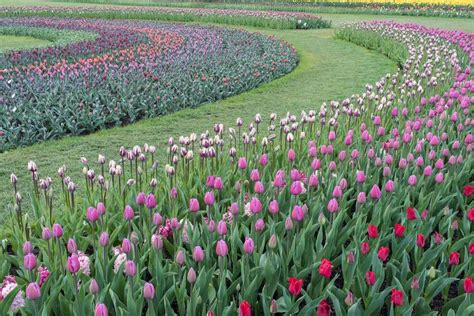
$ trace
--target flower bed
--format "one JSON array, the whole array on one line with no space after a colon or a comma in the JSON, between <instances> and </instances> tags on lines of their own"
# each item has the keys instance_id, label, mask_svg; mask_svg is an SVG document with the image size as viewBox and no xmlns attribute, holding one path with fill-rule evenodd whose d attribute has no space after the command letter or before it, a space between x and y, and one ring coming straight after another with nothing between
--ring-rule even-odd
<instances>
[{"instance_id":1,"label":"flower bed","mask_svg":"<svg viewBox=\"0 0 474 316\"><path fill-rule=\"evenodd\" d=\"M2 254L4 275L10 271L16 276L7 276L3 283L4 301L31 313L62 314L163 314L260 315L273 313L330 315L417 314L426 315L432 312L470 314L474 306L473 257L474 188L472 176L474 136L471 106L474 102L474 82L470 66L474 64L473 37L468 33L424 28L417 25L388 22L373 22L354 25L339 31L339 37L380 51L396 59L406 56L406 60L399 72L385 77L361 94L322 105L320 109L296 116L289 114L278 121L275 114L266 119L258 115L246 125L240 118L228 130L221 124L215 124L212 131L184 136L158 148L148 145L123 148L108 162L100 155L95 163L81 157L84 179L70 179L64 165L53 179L40 173L34 161L27 164L34 190L30 193L33 211L29 217L22 212L23 201L15 174L11 176L16 205L10 224L4 232L7 238ZM167 160L157 162L157 151L167 152ZM4 302L2 314L11 306Z\"/></svg>"},{"instance_id":2,"label":"flower bed","mask_svg":"<svg viewBox=\"0 0 474 316\"><path fill-rule=\"evenodd\" d=\"M19 27L34 27L93 32L98 34L97 38L61 46L21 51L15 51L0 55L0 147L0 151L66 135L78 135L104 128L126 124L148 117L153 117L237 94L279 77L293 70L298 61L297 53L290 45L257 33L209 27L124 21L59 19L44 18L0 18L0 26Z\"/></svg>"},{"instance_id":3,"label":"flower bed","mask_svg":"<svg viewBox=\"0 0 474 316\"><path fill-rule=\"evenodd\" d=\"M197 22L218 23L282 29L299 29L326 28L330 27L330 23L311 13L276 11L267 11L237 9L215 8L195 8L159 7L115 6L98 7L88 6L83 7L51 6L46 7L36 6L29 6L27 7L0 7L0 16L46 16L76 18L76 17L87 18L124 19L157 20L162 21Z\"/></svg>"}]
</instances>

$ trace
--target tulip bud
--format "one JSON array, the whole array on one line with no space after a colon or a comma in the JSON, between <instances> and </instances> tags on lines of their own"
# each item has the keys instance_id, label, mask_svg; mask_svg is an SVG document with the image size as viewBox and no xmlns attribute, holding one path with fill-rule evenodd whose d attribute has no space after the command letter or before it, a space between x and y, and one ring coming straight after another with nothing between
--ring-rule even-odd
<instances>
[{"instance_id":1,"label":"tulip bud","mask_svg":"<svg viewBox=\"0 0 474 316\"><path fill-rule=\"evenodd\" d=\"M197 262L202 262L204 260L205 256L203 249L199 246L195 246L193 250L193 259Z\"/></svg>"},{"instance_id":2,"label":"tulip bud","mask_svg":"<svg viewBox=\"0 0 474 316\"><path fill-rule=\"evenodd\" d=\"M40 287L37 282L33 282L28 285L26 289L26 297L30 300L35 300L39 298L40 298L41 294Z\"/></svg>"},{"instance_id":3,"label":"tulip bud","mask_svg":"<svg viewBox=\"0 0 474 316\"><path fill-rule=\"evenodd\" d=\"M291 217L287 217L285 221L285 230L292 230L293 228L293 223L291 219Z\"/></svg>"},{"instance_id":4,"label":"tulip bud","mask_svg":"<svg viewBox=\"0 0 474 316\"><path fill-rule=\"evenodd\" d=\"M30 271L36 268L37 262L36 256L34 254L30 253L29 253L24 256L24 268L29 271Z\"/></svg>"},{"instance_id":5,"label":"tulip bud","mask_svg":"<svg viewBox=\"0 0 474 316\"><path fill-rule=\"evenodd\" d=\"M136 267L135 263L131 260L127 260L125 264L125 270L124 268L125 273L128 277L132 277L135 276L136 272Z\"/></svg>"},{"instance_id":6,"label":"tulip bud","mask_svg":"<svg viewBox=\"0 0 474 316\"><path fill-rule=\"evenodd\" d=\"M243 246L244 250L245 253L249 254L253 253L255 247L254 244L253 240L249 237L246 237L245 241Z\"/></svg>"},{"instance_id":7,"label":"tulip bud","mask_svg":"<svg viewBox=\"0 0 474 316\"><path fill-rule=\"evenodd\" d=\"M109 241L109 234L106 232L102 232L100 235L99 239L99 243L102 247L106 247L108 245Z\"/></svg>"},{"instance_id":8,"label":"tulip bud","mask_svg":"<svg viewBox=\"0 0 474 316\"><path fill-rule=\"evenodd\" d=\"M153 234L151 238L151 242L152 246L155 250L161 250L163 247L163 241L161 236L156 234Z\"/></svg>"},{"instance_id":9,"label":"tulip bud","mask_svg":"<svg viewBox=\"0 0 474 316\"><path fill-rule=\"evenodd\" d=\"M195 270L191 267L188 272L187 277L188 282L191 284L193 284L196 280L196 274Z\"/></svg>"},{"instance_id":10,"label":"tulip bud","mask_svg":"<svg viewBox=\"0 0 474 316\"><path fill-rule=\"evenodd\" d=\"M223 240L219 240L216 245L216 252L217 256L223 257L227 256L228 252L228 247L225 241Z\"/></svg>"},{"instance_id":11,"label":"tulip bud","mask_svg":"<svg viewBox=\"0 0 474 316\"><path fill-rule=\"evenodd\" d=\"M191 212L198 212L200 210L199 201L195 198L191 198L189 204L189 208Z\"/></svg>"},{"instance_id":12,"label":"tulip bud","mask_svg":"<svg viewBox=\"0 0 474 316\"><path fill-rule=\"evenodd\" d=\"M61 225L59 224L53 224L53 237L58 238L62 237L63 233L63 230Z\"/></svg>"},{"instance_id":13,"label":"tulip bud","mask_svg":"<svg viewBox=\"0 0 474 316\"><path fill-rule=\"evenodd\" d=\"M96 305L95 310L94 316L108 316L108 311L106 305L101 303Z\"/></svg>"},{"instance_id":14,"label":"tulip bud","mask_svg":"<svg viewBox=\"0 0 474 316\"><path fill-rule=\"evenodd\" d=\"M127 205L124 210L123 216L126 221L130 221L133 220L134 216L134 212L131 206L129 205Z\"/></svg>"},{"instance_id":15,"label":"tulip bud","mask_svg":"<svg viewBox=\"0 0 474 316\"><path fill-rule=\"evenodd\" d=\"M277 245L277 236L274 234L272 234L269 239L268 244L267 244L270 249L274 249Z\"/></svg>"},{"instance_id":16,"label":"tulip bud","mask_svg":"<svg viewBox=\"0 0 474 316\"><path fill-rule=\"evenodd\" d=\"M74 254L67 258L67 270L71 273L75 274L76 273L80 270L80 263L78 258L77 255Z\"/></svg>"},{"instance_id":17,"label":"tulip bud","mask_svg":"<svg viewBox=\"0 0 474 316\"><path fill-rule=\"evenodd\" d=\"M185 255L183 251L181 250L179 250L176 255L175 260L178 265L183 265L185 260Z\"/></svg>"},{"instance_id":18,"label":"tulip bud","mask_svg":"<svg viewBox=\"0 0 474 316\"><path fill-rule=\"evenodd\" d=\"M44 227L42 231L42 239L46 240L47 242L50 238L51 240L51 232L49 228L48 227Z\"/></svg>"},{"instance_id":19,"label":"tulip bud","mask_svg":"<svg viewBox=\"0 0 474 316\"><path fill-rule=\"evenodd\" d=\"M23 245L23 253L26 254L24 255L29 254L33 252L33 246L31 242L30 241L26 241Z\"/></svg>"},{"instance_id":20,"label":"tulip bud","mask_svg":"<svg viewBox=\"0 0 474 316\"><path fill-rule=\"evenodd\" d=\"M145 282L143 290L143 294L144 298L148 300L152 300L154 298L155 294L155 289L152 283Z\"/></svg>"},{"instance_id":21,"label":"tulip bud","mask_svg":"<svg viewBox=\"0 0 474 316\"><path fill-rule=\"evenodd\" d=\"M155 226L159 226L162 225L162 218L161 214L157 212L153 214L153 220L152 218L153 223Z\"/></svg>"},{"instance_id":22,"label":"tulip bud","mask_svg":"<svg viewBox=\"0 0 474 316\"><path fill-rule=\"evenodd\" d=\"M77 253L77 245L74 239L69 239L67 243L67 249L70 254Z\"/></svg>"},{"instance_id":23,"label":"tulip bud","mask_svg":"<svg viewBox=\"0 0 474 316\"><path fill-rule=\"evenodd\" d=\"M96 280L97 279L92 279L89 286L89 292L94 295L98 293L99 293L100 289L98 284Z\"/></svg>"},{"instance_id":24,"label":"tulip bud","mask_svg":"<svg viewBox=\"0 0 474 316\"><path fill-rule=\"evenodd\" d=\"M274 314L278 313L278 304L276 300L274 299L273 298L270 304L270 313Z\"/></svg>"},{"instance_id":25,"label":"tulip bud","mask_svg":"<svg viewBox=\"0 0 474 316\"><path fill-rule=\"evenodd\" d=\"M227 226L225 221L221 220L218 222L217 231L220 236L226 235L227 233Z\"/></svg>"},{"instance_id":26,"label":"tulip bud","mask_svg":"<svg viewBox=\"0 0 474 316\"><path fill-rule=\"evenodd\" d=\"M353 293L349 291L344 301L347 304L345 305L352 306L354 303L354 297Z\"/></svg>"}]
</instances>

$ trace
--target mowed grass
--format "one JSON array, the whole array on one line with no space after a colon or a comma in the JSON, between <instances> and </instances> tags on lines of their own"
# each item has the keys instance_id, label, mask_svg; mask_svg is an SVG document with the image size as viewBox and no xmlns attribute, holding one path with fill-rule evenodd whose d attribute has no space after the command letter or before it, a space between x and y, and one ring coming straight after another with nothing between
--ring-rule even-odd
<instances>
[{"instance_id":1,"label":"mowed grass","mask_svg":"<svg viewBox=\"0 0 474 316\"><path fill-rule=\"evenodd\" d=\"M28 36L22 36L4 35L0 34L0 53L3 53L7 51L23 49L27 49L31 48L44 46L51 42L49 41Z\"/></svg>"},{"instance_id":2,"label":"mowed grass","mask_svg":"<svg viewBox=\"0 0 474 316\"><path fill-rule=\"evenodd\" d=\"M281 78L246 93L194 109L185 110L158 118L145 120L129 126L100 131L90 135L79 137L67 137L60 140L50 141L0 154L0 216L10 209L13 201L12 188L7 180L13 171L19 178L19 187L25 201L29 201L30 179L26 166L29 160L34 160L39 168L40 177L52 176L57 195L60 188L56 174L57 168L64 164L69 168L67 174L77 183L82 182L80 157L85 156L91 161L95 161L99 153L104 154L107 159L117 159L119 146L130 147L134 145L148 143L158 146L159 156L164 156L165 143L170 136L188 135L192 132L200 133L212 128L214 123L223 123L227 128L235 125L235 118L242 117L246 123L258 112L266 119L272 111L282 115L289 111L296 114L303 110L318 109L322 102L341 99L363 91L366 83L374 83L387 73L396 71L396 64L381 55L350 43L334 39L334 29L301 31L295 30L268 30L245 28L250 31L256 31L288 41L297 48L300 58L300 64L293 72ZM326 14L322 16L336 23L375 19L394 19L405 22L409 21L444 28L463 29L467 31L474 31L473 20L432 18L342 15ZM31 4L42 5L46 2L4 0L2 4ZM55 5L62 3L51 3Z\"/></svg>"}]
</instances>

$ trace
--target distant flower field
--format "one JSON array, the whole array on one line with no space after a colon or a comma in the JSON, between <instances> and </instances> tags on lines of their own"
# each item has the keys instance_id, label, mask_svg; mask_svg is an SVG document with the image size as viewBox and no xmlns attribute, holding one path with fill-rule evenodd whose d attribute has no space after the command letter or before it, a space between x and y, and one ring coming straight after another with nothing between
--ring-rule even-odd
<instances>
[{"instance_id":1,"label":"distant flower field","mask_svg":"<svg viewBox=\"0 0 474 316\"><path fill-rule=\"evenodd\" d=\"M211 27L141 22L30 17L26 18L0 18L0 32L7 27L10 32L24 32L35 28L52 35L62 30L76 31L93 37L79 37L74 41L50 47L21 51L13 51L0 55L0 133L0 151L66 135L80 135L104 128L132 123L143 118L153 117L231 96L253 88L290 72L298 64L298 58L294 49L287 44L257 33Z\"/></svg>"},{"instance_id":2,"label":"distant flower field","mask_svg":"<svg viewBox=\"0 0 474 316\"><path fill-rule=\"evenodd\" d=\"M262 117L259 113L248 123L237 117L233 127L217 122L211 130L169 139L167 144L120 147L114 157L92 157L85 151L77 166L58 166L57 175L41 174L41 167L31 160L23 170L32 185L32 192L20 192L18 175L10 176L15 207L11 211L0 255L3 280L0 293L0 315L17 312L38 315L268 315L273 314L296 315L471 315L474 311L474 238L473 129L474 79L471 68L474 63L474 38L471 34L392 22L367 22L344 26L335 36L383 53L400 64L399 72L388 74L358 94L326 102L312 110L296 115ZM287 59L294 53L289 46L255 34L196 27L162 25L158 28L143 22L116 23L78 20L14 19L18 24L39 23L51 25L61 23L74 28L95 30L104 43L75 49L92 49L102 57L73 63L67 59L50 68L30 63L30 53L11 55L18 70L40 78L58 77L66 83L70 74L84 80L97 63L106 78L92 72L90 76L116 89L107 79L122 72L128 85L136 79L128 69L157 67L155 56L172 61L168 67L188 61L198 68L202 59L194 60L182 46L188 44L214 62L212 51L222 52L227 38L239 39L240 46L228 44L234 54L242 49L251 54L240 56L259 66L266 53L257 55L249 47L267 44L273 60L284 52ZM83 179L71 179L71 168L82 168ZM242 70L255 80L255 68ZM149 50L150 41L160 41L155 50ZM26 202L32 206L30 215L24 212ZM289 69L288 62L274 65ZM120 54L107 53L111 47ZM166 55L171 50L178 58ZM93 80L91 87L101 86ZM161 151L165 159L156 158Z\"/></svg>"}]
</instances>

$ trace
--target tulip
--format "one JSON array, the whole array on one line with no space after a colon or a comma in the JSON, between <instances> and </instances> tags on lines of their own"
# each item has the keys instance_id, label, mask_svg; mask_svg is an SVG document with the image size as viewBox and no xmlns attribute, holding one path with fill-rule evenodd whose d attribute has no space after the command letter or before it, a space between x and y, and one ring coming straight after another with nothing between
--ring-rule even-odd
<instances>
[{"instance_id":1,"label":"tulip","mask_svg":"<svg viewBox=\"0 0 474 316\"><path fill-rule=\"evenodd\" d=\"M296 181L292 183L290 187L290 192L291 194L296 196L301 194L303 193L303 189L302 184L300 181Z\"/></svg>"},{"instance_id":2,"label":"tulip","mask_svg":"<svg viewBox=\"0 0 474 316\"><path fill-rule=\"evenodd\" d=\"M198 212L200 209L199 201L195 198L191 198L189 202L189 208L191 212Z\"/></svg>"},{"instance_id":3,"label":"tulip","mask_svg":"<svg viewBox=\"0 0 474 316\"><path fill-rule=\"evenodd\" d=\"M221 178L222 177L216 177L214 183L214 188L217 190L222 190L223 186L223 182Z\"/></svg>"},{"instance_id":4,"label":"tulip","mask_svg":"<svg viewBox=\"0 0 474 316\"><path fill-rule=\"evenodd\" d=\"M41 294L40 286L35 282L31 283L29 283L26 289L26 297L30 300L35 300L39 298L40 298Z\"/></svg>"},{"instance_id":5,"label":"tulip","mask_svg":"<svg viewBox=\"0 0 474 316\"><path fill-rule=\"evenodd\" d=\"M217 231L220 236L226 235L227 233L227 226L225 221L223 220L221 220L218 222Z\"/></svg>"},{"instance_id":6,"label":"tulip","mask_svg":"<svg viewBox=\"0 0 474 316\"><path fill-rule=\"evenodd\" d=\"M404 231L405 231L405 227L402 225L397 223L397 224L394 225L394 232L396 237L403 237Z\"/></svg>"},{"instance_id":7,"label":"tulip","mask_svg":"<svg viewBox=\"0 0 474 316\"><path fill-rule=\"evenodd\" d=\"M134 216L134 212L131 206L129 205L127 205L124 209L124 211L123 216L126 221L130 221L133 220Z\"/></svg>"},{"instance_id":8,"label":"tulip","mask_svg":"<svg viewBox=\"0 0 474 316\"><path fill-rule=\"evenodd\" d=\"M331 274L332 265L331 261L330 261L326 259L322 259L319 269L319 274L324 277L326 278L330 278Z\"/></svg>"},{"instance_id":9,"label":"tulip","mask_svg":"<svg viewBox=\"0 0 474 316\"><path fill-rule=\"evenodd\" d=\"M262 219L258 219L255 224L255 230L258 232L260 232L264 230L265 224L264 220Z\"/></svg>"},{"instance_id":10,"label":"tulip","mask_svg":"<svg viewBox=\"0 0 474 316\"><path fill-rule=\"evenodd\" d=\"M292 229L293 227L293 223L290 217L287 217L285 221L285 230L287 230L287 231Z\"/></svg>"},{"instance_id":11,"label":"tulip","mask_svg":"<svg viewBox=\"0 0 474 316\"><path fill-rule=\"evenodd\" d=\"M195 246L193 250L193 259L197 262L202 262L204 260L205 256L203 249L199 246Z\"/></svg>"},{"instance_id":12,"label":"tulip","mask_svg":"<svg viewBox=\"0 0 474 316\"><path fill-rule=\"evenodd\" d=\"M121 247L121 251L124 253L129 254L131 250L132 246L131 247L131 243L129 239L125 238L126 239L123 239Z\"/></svg>"},{"instance_id":13,"label":"tulip","mask_svg":"<svg viewBox=\"0 0 474 316\"><path fill-rule=\"evenodd\" d=\"M135 262L134 262L131 260L127 260L125 263L125 267L124 269L126 276L131 277L135 276L136 272L136 267Z\"/></svg>"},{"instance_id":14,"label":"tulip","mask_svg":"<svg viewBox=\"0 0 474 316\"><path fill-rule=\"evenodd\" d=\"M243 301L242 301L239 307L239 316L251 316L251 306L249 302L245 300Z\"/></svg>"},{"instance_id":15,"label":"tulip","mask_svg":"<svg viewBox=\"0 0 474 316\"><path fill-rule=\"evenodd\" d=\"M369 238L377 238L379 236L378 233L377 226L370 224L368 224L368 232Z\"/></svg>"},{"instance_id":16,"label":"tulip","mask_svg":"<svg viewBox=\"0 0 474 316\"><path fill-rule=\"evenodd\" d=\"M210 206L214 204L215 203L215 199L214 194L212 191L208 191L210 192L206 192L204 197L204 201L206 205Z\"/></svg>"},{"instance_id":17,"label":"tulip","mask_svg":"<svg viewBox=\"0 0 474 316\"><path fill-rule=\"evenodd\" d=\"M272 200L269 205L269 212L273 215L277 214L279 211L279 205L277 200Z\"/></svg>"},{"instance_id":18,"label":"tulip","mask_svg":"<svg viewBox=\"0 0 474 316\"><path fill-rule=\"evenodd\" d=\"M295 205L292 211L291 216L292 219L298 222L301 222L304 218L305 214L301 206L297 205Z\"/></svg>"},{"instance_id":19,"label":"tulip","mask_svg":"<svg viewBox=\"0 0 474 316\"><path fill-rule=\"evenodd\" d=\"M217 256L222 257L223 257L227 256L228 250L228 249L227 245L225 241L221 239L221 240L218 241L216 245L216 252Z\"/></svg>"},{"instance_id":20,"label":"tulip","mask_svg":"<svg viewBox=\"0 0 474 316\"><path fill-rule=\"evenodd\" d=\"M453 252L450 253L449 258L449 264L452 265L458 265L460 261L460 256L458 252L453 251Z\"/></svg>"},{"instance_id":21,"label":"tulip","mask_svg":"<svg viewBox=\"0 0 474 316\"><path fill-rule=\"evenodd\" d=\"M244 252L248 254L250 254L254 252L254 248L255 248L253 240L249 237L246 237L243 247L244 247Z\"/></svg>"},{"instance_id":22,"label":"tulip","mask_svg":"<svg viewBox=\"0 0 474 316\"><path fill-rule=\"evenodd\" d=\"M404 295L402 291L396 289L392 289L391 292L391 301L395 306L399 306L403 305L404 297Z\"/></svg>"},{"instance_id":23,"label":"tulip","mask_svg":"<svg viewBox=\"0 0 474 316\"><path fill-rule=\"evenodd\" d=\"M371 271L367 271L365 275L366 283L370 286L374 285L376 282L376 277L375 272Z\"/></svg>"},{"instance_id":24,"label":"tulip","mask_svg":"<svg viewBox=\"0 0 474 316\"><path fill-rule=\"evenodd\" d=\"M238 164L238 168L242 170L246 169L247 167L247 162L245 157L241 157L240 159L239 157Z\"/></svg>"},{"instance_id":25,"label":"tulip","mask_svg":"<svg viewBox=\"0 0 474 316\"><path fill-rule=\"evenodd\" d=\"M347 304L345 305L352 306L354 303L354 297L353 293L349 291L344 301Z\"/></svg>"},{"instance_id":26,"label":"tulip","mask_svg":"<svg viewBox=\"0 0 474 316\"><path fill-rule=\"evenodd\" d=\"M46 240L47 242L50 238L51 240L51 232L49 228L45 227L42 230L42 239Z\"/></svg>"},{"instance_id":27,"label":"tulip","mask_svg":"<svg viewBox=\"0 0 474 316\"><path fill-rule=\"evenodd\" d=\"M185 260L185 255L183 250L178 250L180 251L177 251L175 258L175 260L178 265L183 265Z\"/></svg>"},{"instance_id":28,"label":"tulip","mask_svg":"<svg viewBox=\"0 0 474 316\"><path fill-rule=\"evenodd\" d=\"M24 268L29 271L30 271L36 268L37 264L37 260L35 255L31 253L24 255Z\"/></svg>"},{"instance_id":29,"label":"tulip","mask_svg":"<svg viewBox=\"0 0 474 316\"><path fill-rule=\"evenodd\" d=\"M368 243L367 242L363 242L360 247L361 251L362 254L365 255L370 252L370 247Z\"/></svg>"},{"instance_id":30,"label":"tulip","mask_svg":"<svg viewBox=\"0 0 474 316\"><path fill-rule=\"evenodd\" d=\"M163 247L163 241L161 236L156 234L153 234L151 238L151 242L152 246L155 250L161 250Z\"/></svg>"},{"instance_id":31,"label":"tulip","mask_svg":"<svg viewBox=\"0 0 474 316\"><path fill-rule=\"evenodd\" d=\"M191 267L188 272L187 277L188 282L191 284L193 284L196 280L197 277L196 274L195 270Z\"/></svg>"},{"instance_id":32,"label":"tulip","mask_svg":"<svg viewBox=\"0 0 474 316\"><path fill-rule=\"evenodd\" d=\"M136 204L140 205L141 206L145 205L146 201L146 196L144 192L139 192L136 197Z\"/></svg>"},{"instance_id":33,"label":"tulip","mask_svg":"<svg viewBox=\"0 0 474 316\"><path fill-rule=\"evenodd\" d=\"M253 214L257 214L257 213L261 212L262 208L263 208L262 204L258 198L257 197L253 197L250 203L250 210Z\"/></svg>"},{"instance_id":34,"label":"tulip","mask_svg":"<svg viewBox=\"0 0 474 316\"><path fill-rule=\"evenodd\" d=\"M98 293L99 293L100 289L98 284L96 280L97 279L92 279L89 286L89 292L94 295Z\"/></svg>"},{"instance_id":35,"label":"tulip","mask_svg":"<svg viewBox=\"0 0 474 316\"><path fill-rule=\"evenodd\" d=\"M378 258L382 261L384 262L387 261L389 254L390 251L389 248L385 247L380 247L378 253Z\"/></svg>"},{"instance_id":36,"label":"tulip","mask_svg":"<svg viewBox=\"0 0 474 316\"><path fill-rule=\"evenodd\" d=\"M268 155L266 154L262 154L259 160L260 165L262 166L266 166L268 162Z\"/></svg>"},{"instance_id":37,"label":"tulip","mask_svg":"<svg viewBox=\"0 0 474 316\"><path fill-rule=\"evenodd\" d=\"M291 295L292 295L295 297L299 296L301 292L303 283L303 280L292 277L291 276L288 280L289 286L288 284L288 289Z\"/></svg>"},{"instance_id":38,"label":"tulip","mask_svg":"<svg viewBox=\"0 0 474 316\"><path fill-rule=\"evenodd\" d=\"M330 316L331 314L331 308L329 304L326 300L322 300L319 305L316 312L316 316Z\"/></svg>"},{"instance_id":39,"label":"tulip","mask_svg":"<svg viewBox=\"0 0 474 316\"><path fill-rule=\"evenodd\" d=\"M155 226L160 226L162 223L163 218L162 217L160 213L157 212L153 214L153 216L152 221Z\"/></svg>"},{"instance_id":40,"label":"tulip","mask_svg":"<svg viewBox=\"0 0 474 316\"><path fill-rule=\"evenodd\" d=\"M360 204L364 204L366 201L366 197L365 192L359 192L358 196L357 197L357 203Z\"/></svg>"},{"instance_id":41,"label":"tulip","mask_svg":"<svg viewBox=\"0 0 474 316\"><path fill-rule=\"evenodd\" d=\"M156 206L156 201L155 197L151 192L146 198L146 204L145 202L146 208L150 209L150 210L155 208Z\"/></svg>"},{"instance_id":42,"label":"tulip","mask_svg":"<svg viewBox=\"0 0 474 316\"><path fill-rule=\"evenodd\" d=\"M415 276L412 278L411 285L410 287L415 290L418 290L419 288L419 279Z\"/></svg>"},{"instance_id":43,"label":"tulip","mask_svg":"<svg viewBox=\"0 0 474 316\"><path fill-rule=\"evenodd\" d=\"M146 300L151 300L154 298L155 294L155 289L152 283L145 282L143 289L143 295Z\"/></svg>"},{"instance_id":44,"label":"tulip","mask_svg":"<svg viewBox=\"0 0 474 316\"><path fill-rule=\"evenodd\" d=\"M33 246L31 242L29 241L25 241L23 245L23 253L26 254L24 255L29 254L33 252Z\"/></svg>"},{"instance_id":45,"label":"tulip","mask_svg":"<svg viewBox=\"0 0 474 316\"><path fill-rule=\"evenodd\" d=\"M474 279L471 277L466 277L464 280L463 285L465 293L474 293Z\"/></svg>"},{"instance_id":46,"label":"tulip","mask_svg":"<svg viewBox=\"0 0 474 316\"><path fill-rule=\"evenodd\" d=\"M62 237L63 233L63 230L61 225L59 224L53 224L53 237L58 238Z\"/></svg>"},{"instance_id":47,"label":"tulip","mask_svg":"<svg viewBox=\"0 0 474 316\"><path fill-rule=\"evenodd\" d=\"M360 184L365 182L366 178L364 171L357 171L356 176L356 182Z\"/></svg>"},{"instance_id":48,"label":"tulip","mask_svg":"<svg viewBox=\"0 0 474 316\"><path fill-rule=\"evenodd\" d=\"M418 247L423 248L424 248L425 244L425 238L423 234L418 234L416 238L416 243Z\"/></svg>"},{"instance_id":49,"label":"tulip","mask_svg":"<svg viewBox=\"0 0 474 316\"><path fill-rule=\"evenodd\" d=\"M77 245L74 239L69 239L67 243L67 249L70 254L77 253Z\"/></svg>"},{"instance_id":50,"label":"tulip","mask_svg":"<svg viewBox=\"0 0 474 316\"><path fill-rule=\"evenodd\" d=\"M97 304L95 308L95 316L108 316L108 312L107 308L105 304L99 303L101 304Z\"/></svg>"},{"instance_id":51,"label":"tulip","mask_svg":"<svg viewBox=\"0 0 474 316\"><path fill-rule=\"evenodd\" d=\"M377 184L374 184L370 191L369 195L373 200L377 200L381 198L381 191Z\"/></svg>"},{"instance_id":52,"label":"tulip","mask_svg":"<svg viewBox=\"0 0 474 316\"><path fill-rule=\"evenodd\" d=\"M105 214L106 212L106 208L104 203L100 202L96 205L96 209L98 213L100 216Z\"/></svg>"},{"instance_id":53,"label":"tulip","mask_svg":"<svg viewBox=\"0 0 474 316\"><path fill-rule=\"evenodd\" d=\"M80 270L80 263L77 255L74 254L67 258L67 268L68 272L75 274Z\"/></svg>"},{"instance_id":54,"label":"tulip","mask_svg":"<svg viewBox=\"0 0 474 316\"><path fill-rule=\"evenodd\" d=\"M102 232L100 235L99 239L99 243L102 247L106 247L109 243L109 234L106 232Z\"/></svg>"},{"instance_id":55,"label":"tulip","mask_svg":"<svg viewBox=\"0 0 474 316\"><path fill-rule=\"evenodd\" d=\"M338 211L339 206L337 200L334 198L332 198L328 203L327 208L330 213L334 213Z\"/></svg>"},{"instance_id":56,"label":"tulip","mask_svg":"<svg viewBox=\"0 0 474 316\"><path fill-rule=\"evenodd\" d=\"M408 220L416 220L417 218L417 216L414 208L410 207L408 207L406 211L406 215Z\"/></svg>"}]
</instances>

